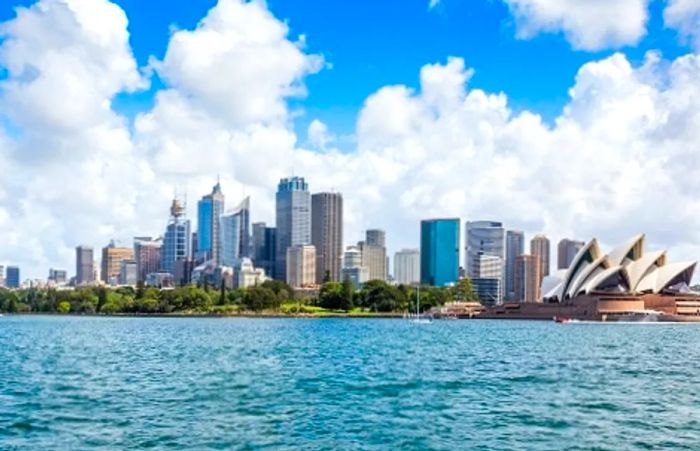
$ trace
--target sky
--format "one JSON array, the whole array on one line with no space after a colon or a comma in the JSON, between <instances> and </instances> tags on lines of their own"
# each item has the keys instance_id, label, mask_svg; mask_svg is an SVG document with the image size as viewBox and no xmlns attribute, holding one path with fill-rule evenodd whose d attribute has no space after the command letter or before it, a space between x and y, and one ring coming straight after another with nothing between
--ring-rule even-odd
<instances>
[{"instance_id":1,"label":"sky","mask_svg":"<svg viewBox=\"0 0 700 451\"><path fill-rule=\"evenodd\" d=\"M560 238L597 239L610 247L638 233L646 233L648 248L668 248L672 260L695 260L700 254L700 199L700 0L592 0L392 0L370 2L195 0L187 2L120 0L4 1L0 11L0 264L21 266L23 277L45 278L50 267L74 270L74 246L85 243L99 249L112 239L129 246L133 236L162 235L173 195L187 198L189 218L195 218L196 199L209 192L219 175L229 207L251 194L253 220L274 223L274 192L280 176L305 175L312 191L336 190L345 194L346 245L359 241L367 228L385 228L390 252L419 245L419 220L432 217L502 220L507 228L548 235L555 244Z\"/></svg>"}]
</instances>

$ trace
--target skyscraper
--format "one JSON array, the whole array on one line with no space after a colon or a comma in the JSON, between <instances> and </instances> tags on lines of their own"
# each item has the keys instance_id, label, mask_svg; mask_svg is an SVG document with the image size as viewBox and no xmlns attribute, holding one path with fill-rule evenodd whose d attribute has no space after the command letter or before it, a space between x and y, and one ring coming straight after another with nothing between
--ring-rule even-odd
<instances>
[{"instance_id":1,"label":"skyscraper","mask_svg":"<svg viewBox=\"0 0 700 451\"><path fill-rule=\"evenodd\" d=\"M394 260L394 276L396 283L400 284L409 285L420 283L420 251L417 249L404 249L395 253Z\"/></svg>"},{"instance_id":2,"label":"skyscraper","mask_svg":"<svg viewBox=\"0 0 700 451\"><path fill-rule=\"evenodd\" d=\"M135 260L122 260L120 264L119 285L128 285L133 286L137 284L138 280L138 276L137 265Z\"/></svg>"},{"instance_id":3,"label":"skyscraper","mask_svg":"<svg viewBox=\"0 0 700 451\"><path fill-rule=\"evenodd\" d=\"M287 248L287 253L286 257L287 263L286 269L287 273L286 278L287 283L292 287L309 287L316 284L316 253L313 245L295 245Z\"/></svg>"},{"instance_id":4,"label":"skyscraper","mask_svg":"<svg viewBox=\"0 0 700 451\"><path fill-rule=\"evenodd\" d=\"M312 222L311 241L316 249L317 264L316 271L317 283L322 283L327 273L331 281L341 281L341 264L343 240L343 199L341 194L324 192L312 195Z\"/></svg>"},{"instance_id":5,"label":"skyscraper","mask_svg":"<svg viewBox=\"0 0 700 451\"><path fill-rule=\"evenodd\" d=\"M93 248L88 246L81 245L76 248L76 280L75 278L76 285L84 285L93 283L95 279L94 261Z\"/></svg>"},{"instance_id":6,"label":"skyscraper","mask_svg":"<svg viewBox=\"0 0 700 451\"><path fill-rule=\"evenodd\" d=\"M379 280L386 281L388 277L387 270L387 258L385 244L385 234L384 230L372 229L366 232L365 241L357 244L362 254L362 265L368 268L370 280Z\"/></svg>"},{"instance_id":7,"label":"skyscraper","mask_svg":"<svg viewBox=\"0 0 700 451\"><path fill-rule=\"evenodd\" d=\"M540 279L541 281L540 270L541 267L538 256L525 254L516 257L515 268L515 300L519 302L538 302L540 298Z\"/></svg>"},{"instance_id":8,"label":"skyscraper","mask_svg":"<svg viewBox=\"0 0 700 451\"><path fill-rule=\"evenodd\" d=\"M202 197L198 204L198 229L197 233L198 239L197 247L198 251L197 259L203 261L212 260L216 265L220 265L222 260L221 251L221 217L224 212L224 208L225 198L221 190L220 183L217 182L211 193Z\"/></svg>"},{"instance_id":9,"label":"skyscraper","mask_svg":"<svg viewBox=\"0 0 700 451\"><path fill-rule=\"evenodd\" d=\"M459 263L459 219L434 219L432 220L422 220L421 225L421 248L420 252L421 262L421 283L433 286L443 286L456 283L458 279Z\"/></svg>"},{"instance_id":10,"label":"skyscraper","mask_svg":"<svg viewBox=\"0 0 700 451\"><path fill-rule=\"evenodd\" d=\"M343 281L348 281L352 284L354 288L359 288L364 283L370 280L369 269L365 266L363 266L362 257L362 253L358 246L349 246L343 254L343 263L341 273L341 277Z\"/></svg>"},{"instance_id":11,"label":"skyscraper","mask_svg":"<svg viewBox=\"0 0 700 451\"><path fill-rule=\"evenodd\" d=\"M505 261L505 232L502 223L493 221L473 221L465 223L465 238L466 242L465 263L465 267L468 277L477 277L475 270L476 261L480 253L499 257Z\"/></svg>"},{"instance_id":12,"label":"skyscraper","mask_svg":"<svg viewBox=\"0 0 700 451\"><path fill-rule=\"evenodd\" d=\"M15 266L8 266L6 270L6 276L5 283L6 287L11 289L15 289L20 287L20 271L19 267Z\"/></svg>"},{"instance_id":13,"label":"skyscraper","mask_svg":"<svg viewBox=\"0 0 700 451\"><path fill-rule=\"evenodd\" d=\"M550 272L550 240L544 235L540 234L532 238L530 245L530 254L538 257L540 266L539 275L540 279L539 280L540 284L544 277L548 276Z\"/></svg>"},{"instance_id":14,"label":"skyscraper","mask_svg":"<svg viewBox=\"0 0 700 451\"><path fill-rule=\"evenodd\" d=\"M56 269L50 268L48 277L47 281L52 283L56 285L65 285L68 280L67 275L67 271L63 270Z\"/></svg>"},{"instance_id":15,"label":"skyscraper","mask_svg":"<svg viewBox=\"0 0 700 451\"><path fill-rule=\"evenodd\" d=\"M275 278L285 281L287 274L286 260L287 254L287 249L293 246L305 245L311 243L311 198L307 184L302 176L280 179L276 196L276 249Z\"/></svg>"},{"instance_id":16,"label":"skyscraper","mask_svg":"<svg viewBox=\"0 0 700 451\"><path fill-rule=\"evenodd\" d=\"M124 260L133 260L134 257L132 248L117 247L112 240L107 247L102 248L101 275L101 280L107 284L114 285L118 284L121 270L121 262Z\"/></svg>"},{"instance_id":17,"label":"skyscraper","mask_svg":"<svg viewBox=\"0 0 700 451\"><path fill-rule=\"evenodd\" d=\"M271 277L275 275L274 267L275 263L276 239L276 228L268 226L263 222L253 224L253 263L255 268L262 268L265 272L266 276Z\"/></svg>"},{"instance_id":18,"label":"skyscraper","mask_svg":"<svg viewBox=\"0 0 700 451\"><path fill-rule=\"evenodd\" d=\"M155 273L159 271L161 266L163 240L160 238L154 239L150 237L134 237L134 256L137 267L137 281L145 282L147 275L151 273Z\"/></svg>"},{"instance_id":19,"label":"skyscraper","mask_svg":"<svg viewBox=\"0 0 700 451\"><path fill-rule=\"evenodd\" d=\"M188 259L192 256L190 247L191 243L191 228L190 221L185 218L186 210L176 198L172 202L170 210L170 218L167 225L161 250L161 272L173 274L175 267L175 261L182 259ZM216 229L218 235L218 225ZM217 219L216 224L220 223Z\"/></svg>"},{"instance_id":20,"label":"skyscraper","mask_svg":"<svg viewBox=\"0 0 700 451\"><path fill-rule=\"evenodd\" d=\"M250 218L250 198L246 197L237 207L222 216L221 225L222 229L221 236L222 265L226 266L237 266L239 259L246 257L250 257L251 253Z\"/></svg>"},{"instance_id":21,"label":"skyscraper","mask_svg":"<svg viewBox=\"0 0 700 451\"><path fill-rule=\"evenodd\" d=\"M558 243L557 252L557 268L561 270L564 269L568 269L580 249L584 247L585 243L581 241L577 241L569 239L563 239Z\"/></svg>"},{"instance_id":22,"label":"skyscraper","mask_svg":"<svg viewBox=\"0 0 700 451\"><path fill-rule=\"evenodd\" d=\"M516 257L525 253L524 245L525 243L524 233L520 231L514 231L510 230L506 232L506 249L505 272L505 298L508 300L515 300L515 289L514 285L515 277L515 259Z\"/></svg>"}]
</instances>

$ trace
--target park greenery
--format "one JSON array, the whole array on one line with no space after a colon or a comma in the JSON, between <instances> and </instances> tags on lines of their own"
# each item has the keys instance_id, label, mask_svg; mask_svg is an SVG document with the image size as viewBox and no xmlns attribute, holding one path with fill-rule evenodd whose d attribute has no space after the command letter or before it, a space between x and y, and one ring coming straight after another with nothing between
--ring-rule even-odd
<instances>
[{"instance_id":1,"label":"park greenery","mask_svg":"<svg viewBox=\"0 0 700 451\"><path fill-rule=\"evenodd\" d=\"M320 288L316 296L301 298L283 281L267 281L260 285L243 289L235 289L189 286L172 289L160 289L139 285L135 287L83 287L75 289L39 289L33 288L17 290L0 289L0 312L15 313L102 314L106 315L129 314L193 314L232 315L243 314L298 315L321 316L327 315L344 314L352 316L369 316L379 314L392 314L415 311L417 287L402 285L395 286L379 280L366 282L360 289L355 290L349 282L326 282ZM462 279L455 287L420 287L421 312L453 301L477 301L469 279Z\"/></svg>"}]
</instances>

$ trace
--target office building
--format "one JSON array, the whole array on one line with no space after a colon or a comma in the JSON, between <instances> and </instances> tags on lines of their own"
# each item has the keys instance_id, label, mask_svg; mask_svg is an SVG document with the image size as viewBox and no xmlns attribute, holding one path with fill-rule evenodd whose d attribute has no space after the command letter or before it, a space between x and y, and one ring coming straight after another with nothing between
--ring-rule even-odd
<instances>
[{"instance_id":1,"label":"office building","mask_svg":"<svg viewBox=\"0 0 700 451\"><path fill-rule=\"evenodd\" d=\"M411 285L420 283L420 251L417 249L403 249L403 250L396 252L394 256L394 279L397 284Z\"/></svg>"},{"instance_id":2,"label":"office building","mask_svg":"<svg viewBox=\"0 0 700 451\"><path fill-rule=\"evenodd\" d=\"M150 237L134 237L134 257L137 267L137 281L144 283L148 274L158 272L161 267L162 252L163 240L160 238L154 239Z\"/></svg>"},{"instance_id":3,"label":"office building","mask_svg":"<svg viewBox=\"0 0 700 451\"><path fill-rule=\"evenodd\" d=\"M525 254L516 257L515 268L515 301L520 302L538 302L540 299L540 285L541 277L540 272L541 266L539 256Z\"/></svg>"},{"instance_id":4,"label":"office building","mask_svg":"<svg viewBox=\"0 0 700 451\"><path fill-rule=\"evenodd\" d=\"M366 232L365 241L358 243L358 246L362 254L362 265L368 268L370 280L377 280L386 281L388 278L386 249L385 244L385 231L374 229Z\"/></svg>"},{"instance_id":5,"label":"office building","mask_svg":"<svg viewBox=\"0 0 700 451\"><path fill-rule=\"evenodd\" d=\"M221 265L222 261L221 250L221 218L224 212L225 198L221 190L220 183L217 182L210 194L203 196L198 203L197 260L200 261L207 261L211 260L217 265Z\"/></svg>"},{"instance_id":6,"label":"office building","mask_svg":"<svg viewBox=\"0 0 700 451\"><path fill-rule=\"evenodd\" d=\"M465 238L466 242L465 255L465 268L468 276L472 278L476 276L475 269L476 261L480 254L497 256L505 261L505 232L502 223L493 221L474 221L465 223Z\"/></svg>"},{"instance_id":7,"label":"office building","mask_svg":"<svg viewBox=\"0 0 700 451\"><path fill-rule=\"evenodd\" d=\"M545 235L537 235L532 238L530 245L530 254L539 257L540 267L539 273L540 277L539 281L541 284L542 279L550 274L550 241Z\"/></svg>"},{"instance_id":8,"label":"office building","mask_svg":"<svg viewBox=\"0 0 700 451\"><path fill-rule=\"evenodd\" d=\"M170 218L168 222L163 240L161 251L161 255L160 272L173 274L176 261L181 259L186 260L191 258L191 226L190 221L185 218L186 211L183 205L176 198L172 202L170 210ZM150 274L155 272L148 272L146 278Z\"/></svg>"},{"instance_id":9,"label":"office building","mask_svg":"<svg viewBox=\"0 0 700 451\"><path fill-rule=\"evenodd\" d=\"M292 287L296 288L311 287L316 285L316 253L313 245L297 245L287 248L286 257L286 268L287 274L286 281Z\"/></svg>"},{"instance_id":10,"label":"office building","mask_svg":"<svg viewBox=\"0 0 700 451\"><path fill-rule=\"evenodd\" d=\"M68 282L67 271L63 270L53 269L53 268L49 270L49 274L47 279L51 284L59 286L64 285Z\"/></svg>"},{"instance_id":11,"label":"office building","mask_svg":"<svg viewBox=\"0 0 700 451\"><path fill-rule=\"evenodd\" d=\"M7 288L12 289L16 289L20 287L20 268L16 266L8 266L6 270L5 284Z\"/></svg>"},{"instance_id":12,"label":"office building","mask_svg":"<svg viewBox=\"0 0 700 451\"><path fill-rule=\"evenodd\" d=\"M580 250L585 246L585 242L568 239L563 239L558 243L557 250L557 269L561 270L569 267Z\"/></svg>"},{"instance_id":13,"label":"office building","mask_svg":"<svg viewBox=\"0 0 700 451\"><path fill-rule=\"evenodd\" d=\"M343 281L348 280L356 290L363 284L370 280L369 268L363 265L363 256L359 247L355 246L349 246L343 254L343 263L341 273L341 277Z\"/></svg>"},{"instance_id":14,"label":"office building","mask_svg":"<svg viewBox=\"0 0 700 451\"><path fill-rule=\"evenodd\" d=\"M240 260L235 268L234 272L236 280L235 287L238 288L247 288L259 285L269 279L262 268L256 268L250 258L245 257Z\"/></svg>"},{"instance_id":15,"label":"office building","mask_svg":"<svg viewBox=\"0 0 700 451\"><path fill-rule=\"evenodd\" d=\"M341 263L343 243L343 199L341 193L317 193L312 196L312 215L311 242L316 248L317 263L316 274L318 284L322 283L327 276L330 281L341 281Z\"/></svg>"},{"instance_id":16,"label":"office building","mask_svg":"<svg viewBox=\"0 0 700 451\"><path fill-rule=\"evenodd\" d=\"M274 267L276 258L275 256L276 248L276 227L267 227L264 222L253 224L253 263L255 267L262 268L265 272L266 276L273 277L275 273Z\"/></svg>"},{"instance_id":17,"label":"office building","mask_svg":"<svg viewBox=\"0 0 700 451\"><path fill-rule=\"evenodd\" d=\"M120 265L119 284L124 285L135 286L138 281L138 269L137 264L135 260L125 260L127 259L121 261Z\"/></svg>"},{"instance_id":18,"label":"office building","mask_svg":"<svg viewBox=\"0 0 700 451\"><path fill-rule=\"evenodd\" d=\"M295 246L303 246L311 243L311 197L308 186L303 177L293 177L280 179L276 196L276 246L275 279L285 280L288 274L286 260L288 248Z\"/></svg>"},{"instance_id":19,"label":"office building","mask_svg":"<svg viewBox=\"0 0 700 451\"><path fill-rule=\"evenodd\" d=\"M422 220L421 225L421 247L420 251L421 265L420 271L422 284L434 286L442 286L451 285L457 282L459 267L459 219L435 219L431 220Z\"/></svg>"},{"instance_id":20,"label":"office building","mask_svg":"<svg viewBox=\"0 0 700 451\"><path fill-rule=\"evenodd\" d=\"M175 261L173 271L173 281L174 285L179 287L189 285L192 281L192 274L195 267L195 261L190 257L188 258L181 258Z\"/></svg>"},{"instance_id":21,"label":"office building","mask_svg":"<svg viewBox=\"0 0 700 451\"><path fill-rule=\"evenodd\" d=\"M475 290L482 303L486 305L493 305L501 302L503 298L501 289L503 270L503 260L497 256L479 253L474 261L474 265L473 269L474 275L471 279Z\"/></svg>"},{"instance_id":22,"label":"office building","mask_svg":"<svg viewBox=\"0 0 700 451\"><path fill-rule=\"evenodd\" d=\"M95 281L94 254L93 248L88 246L81 246L76 247L76 275L75 282L77 286L93 284Z\"/></svg>"},{"instance_id":23,"label":"office building","mask_svg":"<svg viewBox=\"0 0 700 451\"><path fill-rule=\"evenodd\" d=\"M525 253L525 242L524 233L521 231L516 231L510 230L506 232L506 242L505 275L504 294L506 300L515 300L515 294L514 281L515 279L515 259L516 257Z\"/></svg>"},{"instance_id":24,"label":"office building","mask_svg":"<svg viewBox=\"0 0 700 451\"><path fill-rule=\"evenodd\" d=\"M221 217L221 241L222 265L232 267L238 264L239 260L244 257L249 257L251 253L250 220L250 198L247 197L235 208Z\"/></svg>"},{"instance_id":25,"label":"office building","mask_svg":"<svg viewBox=\"0 0 700 451\"><path fill-rule=\"evenodd\" d=\"M102 249L101 274L101 280L107 284L112 285L117 285L119 282L121 267L121 262L124 260L133 260L134 257L132 248L117 247L112 240L110 244Z\"/></svg>"}]
</instances>

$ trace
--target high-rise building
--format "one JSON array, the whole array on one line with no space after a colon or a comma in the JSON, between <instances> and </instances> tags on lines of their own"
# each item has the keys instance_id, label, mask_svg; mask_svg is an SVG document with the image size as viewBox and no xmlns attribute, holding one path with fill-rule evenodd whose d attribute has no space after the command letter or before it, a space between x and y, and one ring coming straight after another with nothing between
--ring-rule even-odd
<instances>
[{"instance_id":1,"label":"high-rise building","mask_svg":"<svg viewBox=\"0 0 700 451\"><path fill-rule=\"evenodd\" d=\"M221 241L222 263L225 266L233 267L238 265L240 258L249 257L251 253L250 220L250 198L246 197L236 208L222 216L221 221Z\"/></svg>"},{"instance_id":2,"label":"high-rise building","mask_svg":"<svg viewBox=\"0 0 700 451\"><path fill-rule=\"evenodd\" d=\"M487 305L493 305L501 302L503 297L501 290L503 275L503 261L500 257L483 253L479 253L474 261L473 271L474 275L471 279L475 290L481 302Z\"/></svg>"},{"instance_id":3,"label":"high-rise building","mask_svg":"<svg viewBox=\"0 0 700 451\"><path fill-rule=\"evenodd\" d=\"M563 239L558 243L557 252L557 267L559 270L568 269L578 252L585 246L585 242L568 239Z\"/></svg>"},{"instance_id":4,"label":"high-rise building","mask_svg":"<svg viewBox=\"0 0 700 451\"><path fill-rule=\"evenodd\" d=\"M358 246L362 254L362 265L368 268L370 280L379 280L386 281L388 277L387 270L387 258L385 244L385 234L383 230L372 229L367 231L365 241L358 243Z\"/></svg>"},{"instance_id":5,"label":"high-rise building","mask_svg":"<svg viewBox=\"0 0 700 451\"><path fill-rule=\"evenodd\" d=\"M166 229L161 250L161 257L160 272L173 274L176 261L182 259L186 260L191 258L191 228L190 221L185 218L186 211L184 207L177 199L174 199L171 205L170 212L170 217ZM219 229L217 225L217 234Z\"/></svg>"},{"instance_id":6,"label":"high-rise building","mask_svg":"<svg viewBox=\"0 0 700 451\"><path fill-rule=\"evenodd\" d=\"M275 263L276 241L276 228L268 226L263 222L253 224L253 261L254 267L263 269L267 277L273 277L275 273L274 268Z\"/></svg>"},{"instance_id":7,"label":"high-rise building","mask_svg":"<svg viewBox=\"0 0 700 451\"><path fill-rule=\"evenodd\" d=\"M78 286L83 285L95 283L94 253L92 247L80 245L76 249L76 277L75 282Z\"/></svg>"},{"instance_id":8,"label":"high-rise building","mask_svg":"<svg viewBox=\"0 0 700 451\"><path fill-rule=\"evenodd\" d=\"M205 261L212 260L216 265L220 265L222 260L221 249L221 218L224 212L225 198L221 190L220 183L217 182L211 193L202 197L198 204L198 229L197 233L198 241L197 245L198 255L198 260Z\"/></svg>"},{"instance_id":9,"label":"high-rise building","mask_svg":"<svg viewBox=\"0 0 700 451\"><path fill-rule=\"evenodd\" d=\"M519 302L538 302L540 299L540 279L541 281L540 271L541 265L538 256L525 254L516 257L515 268L515 300Z\"/></svg>"},{"instance_id":10,"label":"high-rise building","mask_svg":"<svg viewBox=\"0 0 700 451\"><path fill-rule=\"evenodd\" d=\"M403 250L396 252L394 258L394 277L397 284L411 285L420 283L420 251L417 249L403 249Z\"/></svg>"},{"instance_id":11,"label":"high-rise building","mask_svg":"<svg viewBox=\"0 0 700 451\"><path fill-rule=\"evenodd\" d=\"M308 186L303 176L280 179L276 196L276 246L275 279L285 280L287 273L286 259L287 255L287 249L293 246L302 246L311 243L311 197Z\"/></svg>"},{"instance_id":12,"label":"high-rise building","mask_svg":"<svg viewBox=\"0 0 700 451\"><path fill-rule=\"evenodd\" d=\"M50 268L49 273L47 280L55 285L65 285L68 280L67 275L67 271L63 270L56 269Z\"/></svg>"},{"instance_id":13,"label":"high-rise building","mask_svg":"<svg viewBox=\"0 0 700 451\"><path fill-rule=\"evenodd\" d=\"M150 237L134 237L134 256L137 267L137 282L145 282L146 278L148 274L157 272L161 269L162 251L163 242L162 238L158 238L154 239Z\"/></svg>"},{"instance_id":14,"label":"high-rise building","mask_svg":"<svg viewBox=\"0 0 700 451\"><path fill-rule=\"evenodd\" d=\"M540 268L539 273L540 278L539 282L541 283L542 279L550 274L550 240L544 235L539 234L532 238L530 245L530 254L539 257Z\"/></svg>"},{"instance_id":15,"label":"high-rise building","mask_svg":"<svg viewBox=\"0 0 700 451\"><path fill-rule=\"evenodd\" d=\"M187 258L181 258L175 261L173 271L173 283L177 286L185 286L191 283L192 279L192 274L195 268L194 261L191 257Z\"/></svg>"},{"instance_id":16,"label":"high-rise building","mask_svg":"<svg viewBox=\"0 0 700 451\"><path fill-rule=\"evenodd\" d=\"M138 281L138 271L137 264L135 260L125 260L127 259L121 261L120 265L119 284L124 285L135 286Z\"/></svg>"},{"instance_id":17,"label":"high-rise building","mask_svg":"<svg viewBox=\"0 0 700 451\"><path fill-rule=\"evenodd\" d=\"M366 232L366 236L365 243L372 246L386 247L386 235L384 230L378 229L368 229Z\"/></svg>"},{"instance_id":18,"label":"high-rise building","mask_svg":"<svg viewBox=\"0 0 700 451\"><path fill-rule=\"evenodd\" d=\"M505 261L505 232L502 223L493 221L473 221L465 223L465 238L466 242L465 265L466 272L469 277L476 277L475 269L476 261L480 253L499 257Z\"/></svg>"},{"instance_id":19,"label":"high-rise building","mask_svg":"<svg viewBox=\"0 0 700 451\"><path fill-rule=\"evenodd\" d=\"M6 274L5 283L6 287L12 289L16 289L20 287L20 268L16 266L8 266L6 270Z\"/></svg>"},{"instance_id":20,"label":"high-rise building","mask_svg":"<svg viewBox=\"0 0 700 451\"><path fill-rule=\"evenodd\" d=\"M343 281L347 280L357 289L364 283L370 280L369 268L363 265L363 257L360 248L356 246L349 246L343 254L343 263L341 273L341 277Z\"/></svg>"},{"instance_id":21,"label":"high-rise building","mask_svg":"<svg viewBox=\"0 0 700 451\"><path fill-rule=\"evenodd\" d=\"M458 279L459 263L459 219L434 219L432 220L422 220L421 225L421 248L420 252L421 262L421 267L420 271L422 284L434 286L443 286L456 283Z\"/></svg>"},{"instance_id":22,"label":"high-rise building","mask_svg":"<svg viewBox=\"0 0 700 451\"><path fill-rule=\"evenodd\" d=\"M121 266L121 262L124 260L133 260L134 257L132 248L117 247L112 240L110 244L102 249L101 274L101 280L106 283L112 285L116 285L119 281Z\"/></svg>"},{"instance_id":23,"label":"high-rise building","mask_svg":"<svg viewBox=\"0 0 700 451\"><path fill-rule=\"evenodd\" d=\"M504 295L507 300L515 300L515 289L514 285L515 275L515 259L516 257L525 253L525 243L524 232L510 230L506 232L506 242L505 277L505 291Z\"/></svg>"},{"instance_id":24,"label":"high-rise building","mask_svg":"<svg viewBox=\"0 0 700 451\"><path fill-rule=\"evenodd\" d=\"M316 254L314 245L297 245L287 248L286 256L287 263L286 267L287 275L286 280L289 285L296 288L301 287L310 287L316 285Z\"/></svg>"},{"instance_id":25,"label":"high-rise building","mask_svg":"<svg viewBox=\"0 0 700 451\"><path fill-rule=\"evenodd\" d=\"M0 265L0 287L5 287L5 267L2 265Z\"/></svg>"},{"instance_id":26,"label":"high-rise building","mask_svg":"<svg viewBox=\"0 0 700 451\"><path fill-rule=\"evenodd\" d=\"M343 241L343 199L341 193L329 193L325 192L312 195L312 218L311 243L316 247L317 264L316 273L317 283L321 284L328 274L330 281L341 281L341 264Z\"/></svg>"}]
</instances>

